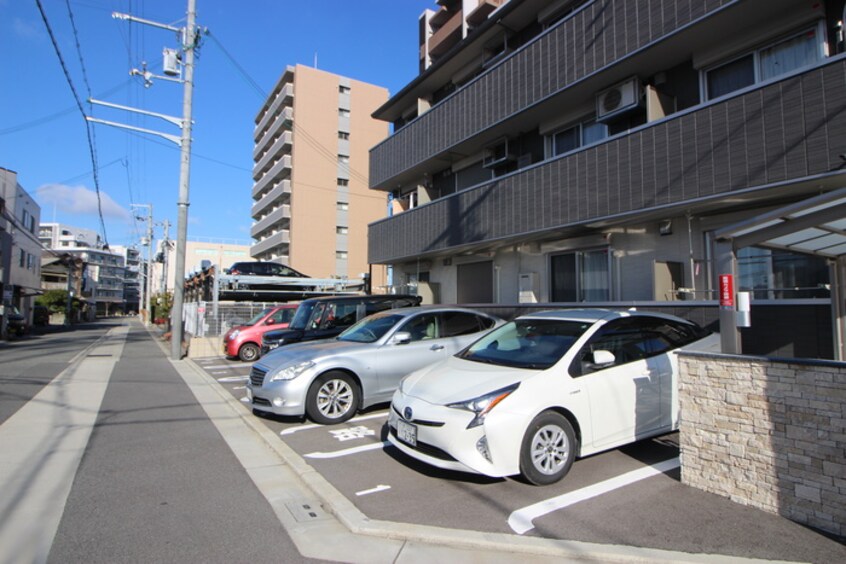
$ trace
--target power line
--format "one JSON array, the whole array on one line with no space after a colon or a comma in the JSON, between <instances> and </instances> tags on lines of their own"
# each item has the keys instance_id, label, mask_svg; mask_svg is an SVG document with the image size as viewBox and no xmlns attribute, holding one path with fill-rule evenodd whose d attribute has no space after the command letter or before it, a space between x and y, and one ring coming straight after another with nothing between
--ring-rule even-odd
<instances>
[{"instance_id":1,"label":"power line","mask_svg":"<svg viewBox=\"0 0 846 564\"><path fill-rule=\"evenodd\" d=\"M94 142L91 131L91 127L87 120L84 109L72 81L53 32L40 0L35 0L52 43L64 75L72 93L85 124L89 150L92 163L92 170L94 174L94 181L98 205L98 211L105 244L108 245L108 242L102 208L100 194L99 180L97 171L96 154L94 147Z\"/></svg>"}]
</instances>

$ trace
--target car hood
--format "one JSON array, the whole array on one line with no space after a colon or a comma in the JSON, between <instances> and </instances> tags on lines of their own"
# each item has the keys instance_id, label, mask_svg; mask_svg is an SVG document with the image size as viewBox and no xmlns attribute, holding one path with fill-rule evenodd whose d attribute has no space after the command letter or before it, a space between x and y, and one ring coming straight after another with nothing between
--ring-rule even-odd
<instances>
[{"instance_id":1,"label":"car hood","mask_svg":"<svg viewBox=\"0 0 846 564\"><path fill-rule=\"evenodd\" d=\"M417 398L429 403L442 405L474 398L524 380L538 372L534 370L520 369L470 361L454 356L413 373L404 379L400 388L405 395Z\"/></svg>"},{"instance_id":2,"label":"car hood","mask_svg":"<svg viewBox=\"0 0 846 564\"><path fill-rule=\"evenodd\" d=\"M310 341L299 343L295 343L273 350L261 358L255 365L261 368L271 370L278 367L291 365L310 360L317 361L332 356L350 355L361 351L372 350L376 343L356 343L341 341L334 339L326 339L324 340Z\"/></svg>"}]
</instances>

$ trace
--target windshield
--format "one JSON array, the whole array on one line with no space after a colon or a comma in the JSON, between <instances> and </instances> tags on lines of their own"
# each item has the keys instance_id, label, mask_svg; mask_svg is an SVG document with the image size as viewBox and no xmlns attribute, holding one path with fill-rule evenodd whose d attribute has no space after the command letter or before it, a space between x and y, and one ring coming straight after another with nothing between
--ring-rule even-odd
<instances>
[{"instance_id":1,"label":"windshield","mask_svg":"<svg viewBox=\"0 0 846 564\"><path fill-rule=\"evenodd\" d=\"M340 334L337 340L350 342L371 343L377 341L381 338L393 327L405 317L405 316L387 313L382 314L375 314L363 319Z\"/></svg>"},{"instance_id":2,"label":"windshield","mask_svg":"<svg viewBox=\"0 0 846 564\"><path fill-rule=\"evenodd\" d=\"M456 356L467 360L517 368L544 369L551 367L560 360L573 344L592 325L586 322L548 319L517 319L488 334Z\"/></svg>"},{"instance_id":3,"label":"windshield","mask_svg":"<svg viewBox=\"0 0 846 564\"><path fill-rule=\"evenodd\" d=\"M246 326L252 326L256 324L263 318L270 313L273 308L266 308L252 318L243 325Z\"/></svg>"}]
</instances>

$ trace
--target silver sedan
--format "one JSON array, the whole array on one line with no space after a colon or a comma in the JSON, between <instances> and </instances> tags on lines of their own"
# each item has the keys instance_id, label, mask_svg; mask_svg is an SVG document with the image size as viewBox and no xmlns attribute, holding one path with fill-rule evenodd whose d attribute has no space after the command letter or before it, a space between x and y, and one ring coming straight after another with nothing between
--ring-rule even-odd
<instances>
[{"instance_id":1,"label":"silver sedan","mask_svg":"<svg viewBox=\"0 0 846 564\"><path fill-rule=\"evenodd\" d=\"M253 365L247 385L247 396L254 410L280 415L299 416L306 414L315 422L323 424L340 423L349 419L360 409L382 402L388 402L401 379L409 373L457 353L489 330L502 324L502 319L468 309L452 307L419 307L390 310L367 317L334 339L296 344L281 348L267 355Z\"/></svg>"}]
</instances>

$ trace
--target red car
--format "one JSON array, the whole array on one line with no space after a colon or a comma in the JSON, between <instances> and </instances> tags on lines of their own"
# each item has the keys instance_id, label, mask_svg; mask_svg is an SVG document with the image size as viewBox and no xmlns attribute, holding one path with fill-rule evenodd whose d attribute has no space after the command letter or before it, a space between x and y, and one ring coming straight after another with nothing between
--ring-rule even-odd
<instances>
[{"instance_id":1,"label":"red car","mask_svg":"<svg viewBox=\"0 0 846 564\"><path fill-rule=\"evenodd\" d=\"M297 304L287 304L268 308L262 311L245 324L233 327L226 332L223 339L224 354L228 357L237 357L243 361L249 362L257 360L261 355L261 341L263 333L273 330L286 328L297 310Z\"/></svg>"}]
</instances>

